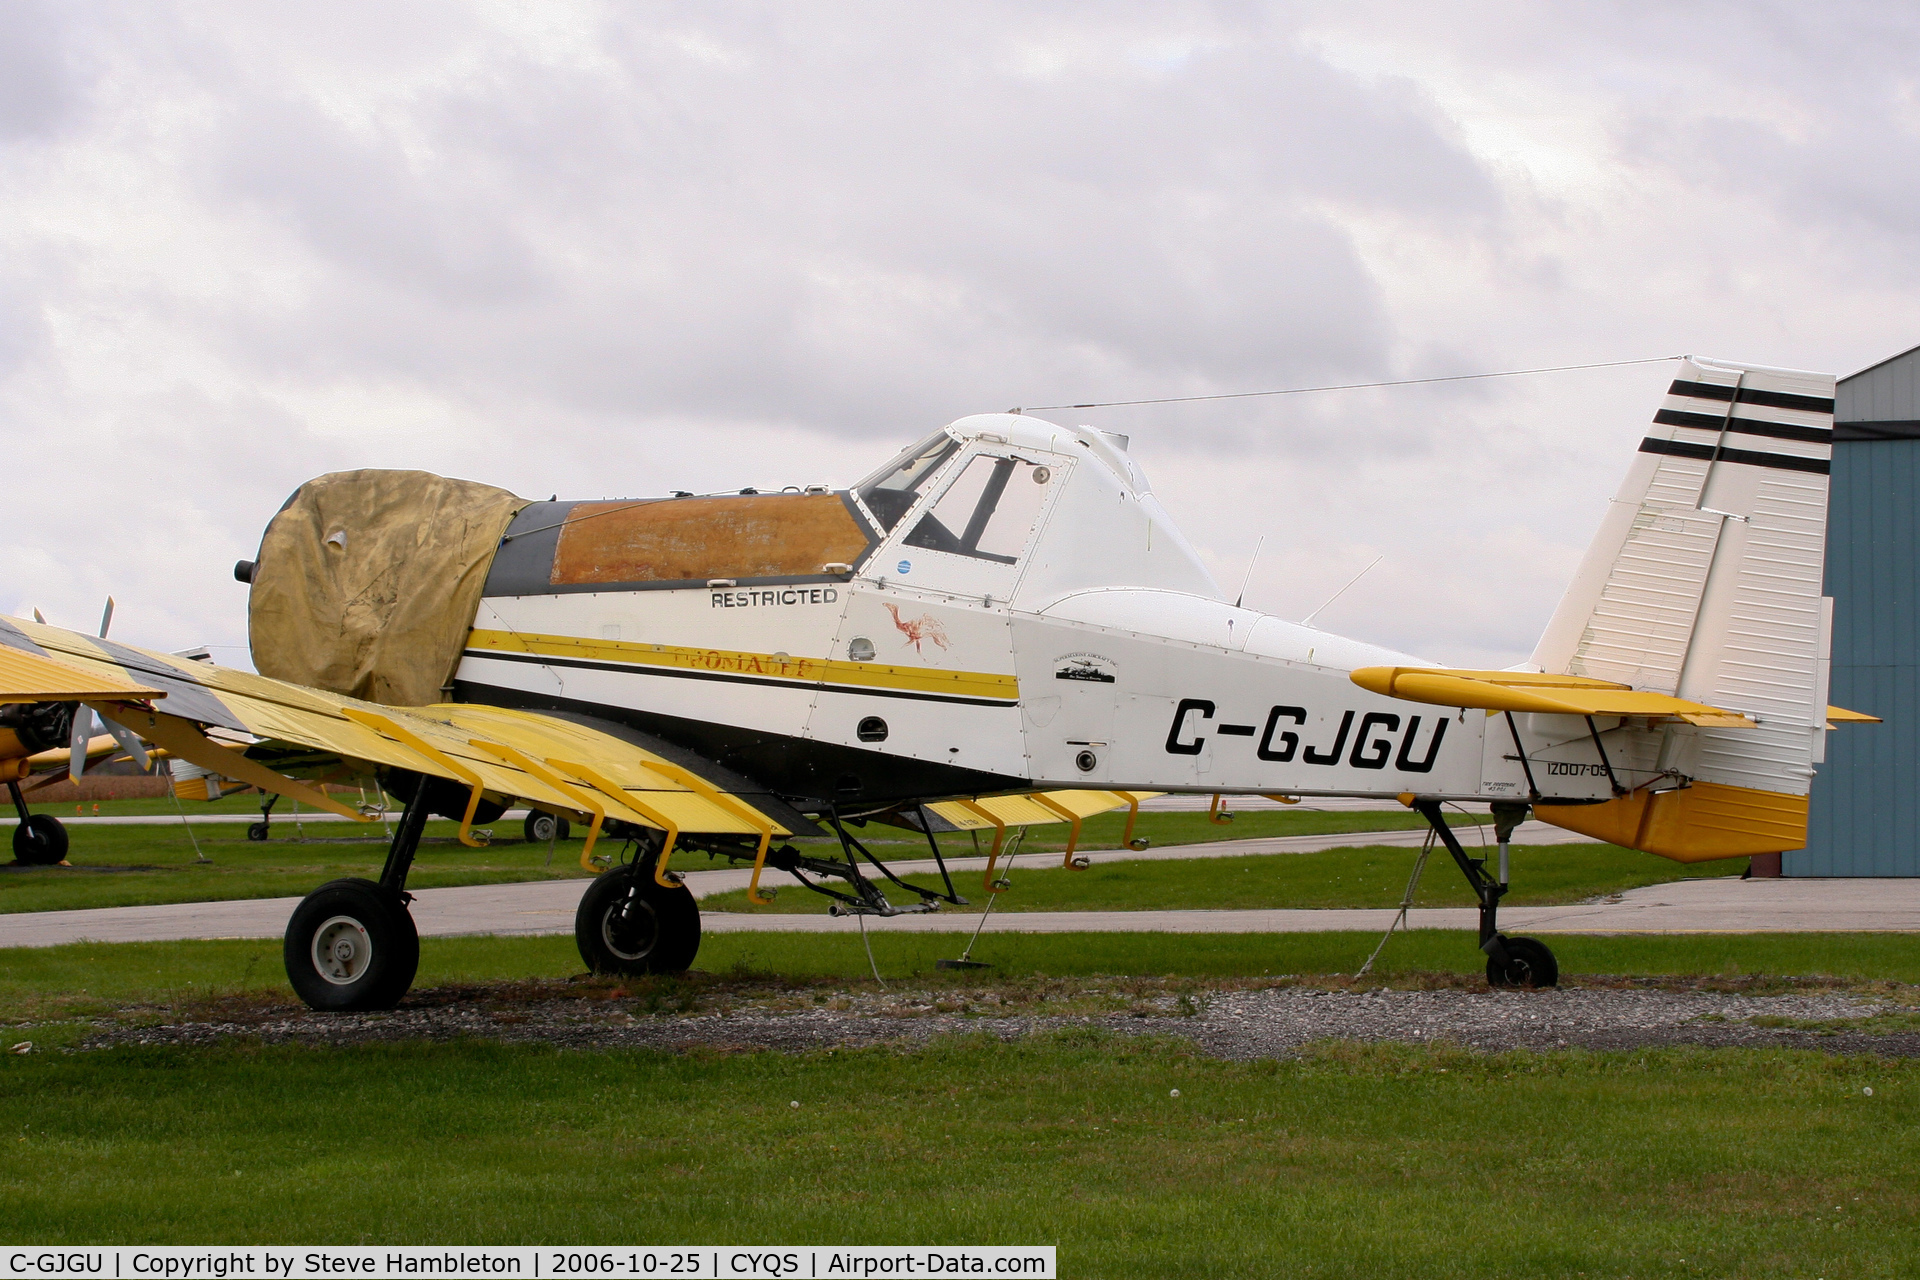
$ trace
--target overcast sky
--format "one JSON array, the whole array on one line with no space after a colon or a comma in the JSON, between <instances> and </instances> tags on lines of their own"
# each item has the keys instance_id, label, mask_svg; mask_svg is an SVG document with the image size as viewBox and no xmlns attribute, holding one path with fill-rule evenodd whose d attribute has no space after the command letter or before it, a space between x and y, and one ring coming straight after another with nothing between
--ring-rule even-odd
<instances>
[{"instance_id":1,"label":"overcast sky","mask_svg":"<svg viewBox=\"0 0 1920 1280\"><path fill-rule=\"evenodd\" d=\"M327 470L403 466L487 481L531 497L605 497L853 481L902 444L960 415L1024 405L1229 392L1694 353L1845 373L1920 343L1920 13L1906 4L1339 3L839 4L32 4L0 0L0 427L6 451L0 609L91 629L112 592L116 638L163 647L245 644L245 589L229 575L292 488ZM1621 475L1672 369L1645 365L1435 387L1052 414L1128 433L1159 494L1232 591L1264 534L1247 604L1297 619L1381 555L1386 558L1318 621L1448 663L1503 666L1526 656Z\"/></svg>"}]
</instances>

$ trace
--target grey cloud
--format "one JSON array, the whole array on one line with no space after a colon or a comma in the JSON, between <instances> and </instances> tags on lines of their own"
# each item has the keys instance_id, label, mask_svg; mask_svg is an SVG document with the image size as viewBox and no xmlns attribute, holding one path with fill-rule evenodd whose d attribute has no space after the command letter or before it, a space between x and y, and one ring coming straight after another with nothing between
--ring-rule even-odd
<instances>
[{"instance_id":1,"label":"grey cloud","mask_svg":"<svg viewBox=\"0 0 1920 1280\"><path fill-rule=\"evenodd\" d=\"M0 61L0 176L0 385L9 443L62 432L141 471L112 500L156 541L136 554L149 614L232 619L234 583L220 577L292 484L340 466L419 465L594 494L681 485L852 478L818 473L966 412L1031 404L1244 390L1700 349L1780 363L1825 363L1911 344L1889 317L1914 314L1914 20L1898 5L1410 4L1346 4L297 6L170 4L7 9ZM1423 633L1487 663L1527 645L1652 406L1621 376L1050 415L1132 431L1161 491L1204 550L1229 571L1269 532L1270 597L1308 610L1378 548L1390 561L1341 605L1351 628L1431 653ZM5 569L4 593L85 613L131 553L106 535L75 534L52 498L23 515L44 536Z\"/></svg>"},{"instance_id":2,"label":"grey cloud","mask_svg":"<svg viewBox=\"0 0 1920 1280\"><path fill-rule=\"evenodd\" d=\"M72 18L58 6L16 0L0 9L0 140L45 139L55 135L78 115L86 96L86 85L73 48Z\"/></svg>"},{"instance_id":3,"label":"grey cloud","mask_svg":"<svg viewBox=\"0 0 1920 1280\"><path fill-rule=\"evenodd\" d=\"M1240 32L1224 51L1202 48L1171 71L1116 62L1047 78L1008 72L1033 24L1005 8L972 17L963 30L929 29L897 10L876 10L859 39L821 41L817 22L720 23L709 44L746 52L709 61L653 39L630 17L607 40L622 56L611 69L553 69L501 48L486 75L422 97L401 129L353 128L261 84L234 90L262 97L217 138L220 191L278 216L322 266L311 308L229 335L237 351L413 378L577 404L592 411L765 416L836 430L897 432L899 419L998 405L1077 383L1215 385L1218 379L1378 368L1387 338L1378 295L1327 202L1486 222L1500 214L1494 190L1411 88L1364 86L1299 50L1284 33Z\"/></svg>"}]
</instances>

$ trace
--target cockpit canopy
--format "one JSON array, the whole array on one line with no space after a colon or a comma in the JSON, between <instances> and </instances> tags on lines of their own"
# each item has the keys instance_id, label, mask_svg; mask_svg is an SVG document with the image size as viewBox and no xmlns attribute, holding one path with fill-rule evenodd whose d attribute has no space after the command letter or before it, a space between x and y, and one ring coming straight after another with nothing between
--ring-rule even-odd
<instances>
[{"instance_id":1,"label":"cockpit canopy","mask_svg":"<svg viewBox=\"0 0 1920 1280\"><path fill-rule=\"evenodd\" d=\"M1015 564L1041 514L1054 468L1020 457L977 453L947 484L902 540L904 545L1005 564ZM856 489L861 500L886 529L892 531L932 487L928 483L961 445L944 431L917 444Z\"/></svg>"}]
</instances>

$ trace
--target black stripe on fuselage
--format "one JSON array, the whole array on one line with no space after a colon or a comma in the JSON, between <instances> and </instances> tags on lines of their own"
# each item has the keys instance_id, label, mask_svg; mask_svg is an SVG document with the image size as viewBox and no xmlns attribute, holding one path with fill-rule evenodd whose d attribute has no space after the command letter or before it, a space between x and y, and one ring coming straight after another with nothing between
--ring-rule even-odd
<instances>
[{"instance_id":1,"label":"black stripe on fuselage","mask_svg":"<svg viewBox=\"0 0 1920 1280\"><path fill-rule=\"evenodd\" d=\"M467 649L464 656L545 666L607 671L615 673L710 681L733 685L772 687L974 706L1014 708L1019 705L1017 699L992 699L891 689L839 686L815 682L692 671L678 669L482 649Z\"/></svg>"},{"instance_id":2,"label":"black stripe on fuselage","mask_svg":"<svg viewBox=\"0 0 1920 1280\"><path fill-rule=\"evenodd\" d=\"M1722 447L1717 453L1718 461L1819 474L1830 474L1831 462L1824 458L1801 457ZM1642 452L1709 461L1717 458L1714 446L1659 439L1650 437L1644 439L1638 451Z\"/></svg>"},{"instance_id":3,"label":"black stripe on fuselage","mask_svg":"<svg viewBox=\"0 0 1920 1280\"><path fill-rule=\"evenodd\" d=\"M1736 416L1730 418L1717 414L1661 409L1655 415L1653 420L1656 424L1686 427L1717 432L1723 428L1729 432L1822 444L1830 443L1834 435L1830 428L1801 426Z\"/></svg>"},{"instance_id":4,"label":"black stripe on fuselage","mask_svg":"<svg viewBox=\"0 0 1920 1280\"><path fill-rule=\"evenodd\" d=\"M1742 386L1738 391L1737 403L1831 414L1836 404L1833 399L1790 393L1766 391ZM1730 385L1677 379L1670 385L1669 394L1687 397L1725 402L1734 401L1736 388Z\"/></svg>"},{"instance_id":5,"label":"black stripe on fuselage","mask_svg":"<svg viewBox=\"0 0 1920 1280\"><path fill-rule=\"evenodd\" d=\"M843 810L892 803L1008 793L1032 789L1029 779L724 724L656 714L623 707L455 679L454 698L462 702L540 712L570 711L641 730L751 779L803 812L819 813L834 805Z\"/></svg>"}]
</instances>

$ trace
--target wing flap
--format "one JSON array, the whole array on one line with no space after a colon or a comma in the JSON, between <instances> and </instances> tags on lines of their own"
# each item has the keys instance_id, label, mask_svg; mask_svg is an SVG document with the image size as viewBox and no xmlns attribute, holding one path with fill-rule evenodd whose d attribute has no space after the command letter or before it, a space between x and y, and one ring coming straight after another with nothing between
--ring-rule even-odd
<instances>
[{"instance_id":1,"label":"wing flap","mask_svg":"<svg viewBox=\"0 0 1920 1280\"><path fill-rule=\"evenodd\" d=\"M922 806L947 825L936 830L984 830L994 828L994 822L975 811L975 806L1007 826L1041 825L1070 821L1060 810L1066 810L1080 819L1126 807L1161 793L1094 790L1057 790L980 798L968 801L941 801ZM1051 808L1037 800L1042 795L1060 808Z\"/></svg>"},{"instance_id":2,"label":"wing flap","mask_svg":"<svg viewBox=\"0 0 1920 1280\"><path fill-rule=\"evenodd\" d=\"M1353 671L1352 682L1377 694L1429 704L1496 711L1585 716L1599 715L1675 719L1697 725L1724 728L1754 728L1758 724L1745 714L1589 677L1537 673L1370 666Z\"/></svg>"}]
</instances>

